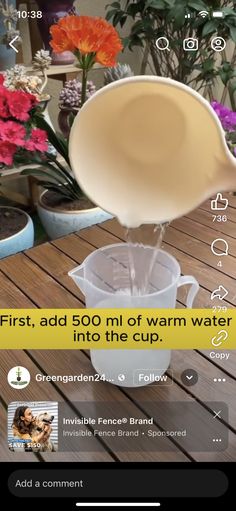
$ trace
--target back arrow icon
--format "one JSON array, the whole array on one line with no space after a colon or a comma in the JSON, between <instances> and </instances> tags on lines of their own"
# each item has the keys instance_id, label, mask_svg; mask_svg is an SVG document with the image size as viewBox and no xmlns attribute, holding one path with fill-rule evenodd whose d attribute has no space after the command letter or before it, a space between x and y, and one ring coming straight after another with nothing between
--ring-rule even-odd
<instances>
[{"instance_id":1,"label":"back arrow icon","mask_svg":"<svg viewBox=\"0 0 236 511\"><path fill-rule=\"evenodd\" d=\"M20 51L15 47L13 43L20 37L18 35L13 38L13 39L9 44L10 47L17 53Z\"/></svg>"}]
</instances>

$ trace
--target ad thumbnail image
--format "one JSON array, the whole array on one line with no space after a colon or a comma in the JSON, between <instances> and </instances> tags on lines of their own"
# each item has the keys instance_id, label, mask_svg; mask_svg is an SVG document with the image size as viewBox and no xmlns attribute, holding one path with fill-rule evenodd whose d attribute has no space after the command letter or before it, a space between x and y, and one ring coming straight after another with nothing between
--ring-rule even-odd
<instances>
[{"instance_id":1,"label":"ad thumbnail image","mask_svg":"<svg viewBox=\"0 0 236 511\"><path fill-rule=\"evenodd\" d=\"M58 402L13 402L9 404L8 411L8 443L9 449L13 452L56 452L58 449Z\"/></svg>"}]
</instances>

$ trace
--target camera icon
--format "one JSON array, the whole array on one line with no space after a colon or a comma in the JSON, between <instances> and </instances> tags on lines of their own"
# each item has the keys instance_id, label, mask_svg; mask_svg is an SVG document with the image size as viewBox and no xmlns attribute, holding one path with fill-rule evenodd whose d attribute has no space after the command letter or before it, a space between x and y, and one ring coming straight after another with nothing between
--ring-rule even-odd
<instances>
[{"instance_id":1,"label":"camera icon","mask_svg":"<svg viewBox=\"0 0 236 511\"><path fill-rule=\"evenodd\" d=\"M183 49L186 51L197 51L198 49L198 39L194 38L187 38L183 40Z\"/></svg>"}]
</instances>

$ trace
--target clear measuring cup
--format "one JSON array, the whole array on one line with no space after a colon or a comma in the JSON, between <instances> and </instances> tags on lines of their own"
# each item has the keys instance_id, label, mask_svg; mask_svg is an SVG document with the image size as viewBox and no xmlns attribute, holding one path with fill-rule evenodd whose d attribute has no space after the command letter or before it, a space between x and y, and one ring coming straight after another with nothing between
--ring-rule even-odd
<instances>
[{"instance_id":1,"label":"clear measuring cup","mask_svg":"<svg viewBox=\"0 0 236 511\"><path fill-rule=\"evenodd\" d=\"M180 286L187 285L191 286L186 299L186 306L190 309L200 286L193 276L181 276L180 266L175 258L161 249L157 251L154 247L121 243L103 247L90 254L81 265L68 273L85 295L86 307L91 308L175 308L177 291ZM144 386L147 382L140 375L147 375L154 374L157 378L164 374L170 364L171 350L121 350L91 350L91 361L97 373L104 375L106 380L117 385L129 387ZM131 295L130 264L130 253L131 249L135 249L137 283L137 288L139 288L138 278L142 276L144 264L147 258L151 259L155 250L155 262L149 278L146 295Z\"/></svg>"}]
</instances>

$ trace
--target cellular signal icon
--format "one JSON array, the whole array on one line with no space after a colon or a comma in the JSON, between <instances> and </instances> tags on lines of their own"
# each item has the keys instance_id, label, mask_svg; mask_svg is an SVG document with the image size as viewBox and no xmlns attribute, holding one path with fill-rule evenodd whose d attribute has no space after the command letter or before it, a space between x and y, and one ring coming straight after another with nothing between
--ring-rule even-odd
<instances>
[{"instance_id":1,"label":"cellular signal icon","mask_svg":"<svg viewBox=\"0 0 236 511\"><path fill-rule=\"evenodd\" d=\"M199 14L200 17L204 18L208 17L208 12L206 11L200 11Z\"/></svg>"}]
</instances>

